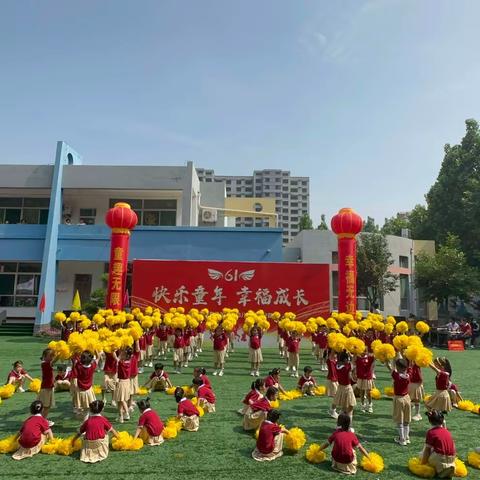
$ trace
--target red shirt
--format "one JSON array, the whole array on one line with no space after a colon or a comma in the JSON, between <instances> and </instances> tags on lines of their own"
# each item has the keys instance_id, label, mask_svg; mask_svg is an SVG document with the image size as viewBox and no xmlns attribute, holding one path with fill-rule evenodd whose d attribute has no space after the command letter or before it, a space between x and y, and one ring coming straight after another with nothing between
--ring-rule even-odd
<instances>
[{"instance_id":1,"label":"red shirt","mask_svg":"<svg viewBox=\"0 0 480 480\"><path fill-rule=\"evenodd\" d=\"M151 409L146 409L141 415L138 422L138 427L144 427L147 431L150 436L159 436L163 431L164 427L163 423L157 413Z\"/></svg>"},{"instance_id":2,"label":"red shirt","mask_svg":"<svg viewBox=\"0 0 480 480\"><path fill-rule=\"evenodd\" d=\"M278 425L267 420L261 424L257 441L256 446L259 451L264 454L269 454L274 450L274 446L275 436L281 432L281 427Z\"/></svg>"},{"instance_id":3,"label":"red shirt","mask_svg":"<svg viewBox=\"0 0 480 480\"><path fill-rule=\"evenodd\" d=\"M50 429L48 422L42 415L38 414L39 415L34 415L28 418L23 424L20 431L19 443L22 447L26 448L30 448L35 447L39 443L41 439L41 435Z\"/></svg>"},{"instance_id":4,"label":"red shirt","mask_svg":"<svg viewBox=\"0 0 480 480\"><path fill-rule=\"evenodd\" d=\"M328 345L328 341L327 334L324 332L320 332L316 334L314 343L318 345L320 349L326 349Z\"/></svg>"},{"instance_id":5,"label":"red shirt","mask_svg":"<svg viewBox=\"0 0 480 480\"><path fill-rule=\"evenodd\" d=\"M327 379L331 381L332 382L338 382L338 379L336 369L336 361L329 358L328 360L327 358L327 368L328 370Z\"/></svg>"},{"instance_id":6,"label":"red shirt","mask_svg":"<svg viewBox=\"0 0 480 480\"><path fill-rule=\"evenodd\" d=\"M374 361L374 356L363 356L356 358L356 373L358 379L369 380L373 380L373 368L372 368Z\"/></svg>"},{"instance_id":7,"label":"red shirt","mask_svg":"<svg viewBox=\"0 0 480 480\"><path fill-rule=\"evenodd\" d=\"M329 437L328 441L331 445L333 442L333 446L331 454L333 459L337 462L347 464L352 462L354 458L354 448L359 445L359 441L355 434L350 431L337 430Z\"/></svg>"},{"instance_id":8,"label":"red shirt","mask_svg":"<svg viewBox=\"0 0 480 480\"><path fill-rule=\"evenodd\" d=\"M55 375L55 381L60 381L71 380L71 371L66 372Z\"/></svg>"},{"instance_id":9,"label":"red shirt","mask_svg":"<svg viewBox=\"0 0 480 480\"><path fill-rule=\"evenodd\" d=\"M422 373L421 372L421 368L419 367L415 364L413 364L408 370L409 376L410 374L410 379L411 383L422 383L423 381Z\"/></svg>"},{"instance_id":10,"label":"red shirt","mask_svg":"<svg viewBox=\"0 0 480 480\"><path fill-rule=\"evenodd\" d=\"M146 350L146 338L144 333L139 339L139 346L140 350Z\"/></svg>"},{"instance_id":11,"label":"red shirt","mask_svg":"<svg viewBox=\"0 0 480 480\"><path fill-rule=\"evenodd\" d=\"M391 374L393 381L394 395L403 396L408 395L408 389L410 382L410 377L408 373L399 373L398 371L394 370Z\"/></svg>"},{"instance_id":12,"label":"red shirt","mask_svg":"<svg viewBox=\"0 0 480 480\"><path fill-rule=\"evenodd\" d=\"M112 429L112 425L110 423L106 418L101 415L90 415L86 421L81 425L80 429L80 433L85 433L85 438L88 440L96 440L105 438L106 434Z\"/></svg>"},{"instance_id":13,"label":"red shirt","mask_svg":"<svg viewBox=\"0 0 480 480\"><path fill-rule=\"evenodd\" d=\"M130 373L131 361L129 360L120 360L118 363L117 372L118 370L118 379L121 380L129 379L130 377Z\"/></svg>"},{"instance_id":14,"label":"red shirt","mask_svg":"<svg viewBox=\"0 0 480 480\"><path fill-rule=\"evenodd\" d=\"M366 348L369 353L374 353L372 352L372 348L371 346L374 340L375 340L374 338L366 337L363 340L365 344Z\"/></svg>"},{"instance_id":15,"label":"red shirt","mask_svg":"<svg viewBox=\"0 0 480 480\"><path fill-rule=\"evenodd\" d=\"M462 333L466 336L471 336L472 334L472 329L470 325L471 324L466 323L465 325L460 325L460 329Z\"/></svg>"},{"instance_id":16,"label":"red shirt","mask_svg":"<svg viewBox=\"0 0 480 480\"><path fill-rule=\"evenodd\" d=\"M214 335L213 340L213 349L219 351L224 350L228 342L228 341L227 337L225 333L222 333L218 335Z\"/></svg>"},{"instance_id":17,"label":"red shirt","mask_svg":"<svg viewBox=\"0 0 480 480\"><path fill-rule=\"evenodd\" d=\"M313 376L307 377L304 376L306 375L302 375L299 379L298 383L298 387L301 389L306 382L311 382L316 383L316 382Z\"/></svg>"},{"instance_id":18,"label":"red shirt","mask_svg":"<svg viewBox=\"0 0 480 480\"><path fill-rule=\"evenodd\" d=\"M287 346L288 352L293 353L298 353L299 351L299 347L301 339L300 338L296 338L290 337L289 338L287 341Z\"/></svg>"},{"instance_id":19,"label":"red shirt","mask_svg":"<svg viewBox=\"0 0 480 480\"><path fill-rule=\"evenodd\" d=\"M105 364L103 369L104 373L110 374L114 374L117 373L117 362L111 353L106 353L105 356L106 354Z\"/></svg>"},{"instance_id":20,"label":"red shirt","mask_svg":"<svg viewBox=\"0 0 480 480\"><path fill-rule=\"evenodd\" d=\"M204 333L206 329L206 323L204 322L200 322L198 328L197 326L197 331L200 333Z\"/></svg>"},{"instance_id":21,"label":"red shirt","mask_svg":"<svg viewBox=\"0 0 480 480\"><path fill-rule=\"evenodd\" d=\"M185 344L185 341L183 336L175 336L174 343L174 347L175 349L184 348Z\"/></svg>"},{"instance_id":22,"label":"red shirt","mask_svg":"<svg viewBox=\"0 0 480 480\"><path fill-rule=\"evenodd\" d=\"M272 410L272 408L268 399L264 397L262 397L257 400L250 405L253 411L264 411L268 412L268 411Z\"/></svg>"},{"instance_id":23,"label":"red shirt","mask_svg":"<svg viewBox=\"0 0 480 480\"><path fill-rule=\"evenodd\" d=\"M158 328L156 331L156 335L159 339L161 341L167 341L168 339L168 333L166 328Z\"/></svg>"},{"instance_id":24,"label":"red shirt","mask_svg":"<svg viewBox=\"0 0 480 480\"><path fill-rule=\"evenodd\" d=\"M187 329L184 334L183 336L184 342L184 346L186 347L190 346L191 340L190 340L193 335L193 333L191 330Z\"/></svg>"},{"instance_id":25,"label":"red shirt","mask_svg":"<svg viewBox=\"0 0 480 480\"><path fill-rule=\"evenodd\" d=\"M77 378L77 382L79 389L85 391L91 388L93 383L93 379L94 375L97 365L95 361L91 362L90 366L85 366L80 363L76 363L74 368L75 374L75 378Z\"/></svg>"},{"instance_id":26,"label":"red shirt","mask_svg":"<svg viewBox=\"0 0 480 480\"><path fill-rule=\"evenodd\" d=\"M260 399L262 395L258 390L254 389L248 392L244 399L242 403L246 404L244 405L249 405L255 402Z\"/></svg>"},{"instance_id":27,"label":"red shirt","mask_svg":"<svg viewBox=\"0 0 480 480\"><path fill-rule=\"evenodd\" d=\"M177 411L179 415L194 416L194 415L199 416L199 412L195 405L188 399L187 398L183 398L178 404Z\"/></svg>"},{"instance_id":28,"label":"red shirt","mask_svg":"<svg viewBox=\"0 0 480 480\"><path fill-rule=\"evenodd\" d=\"M163 370L159 373L155 372L156 371L152 372L152 373L149 378L151 379L156 378L162 379L160 378L168 379L169 377L168 373Z\"/></svg>"},{"instance_id":29,"label":"red shirt","mask_svg":"<svg viewBox=\"0 0 480 480\"><path fill-rule=\"evenodd\" d=\"M207 375L203 374L201 376L200 374L200 379L201 379L204 385L210 388L211 388L211 383Z\"/></svg>"},{"instance_id":30,"label":"red shirt","mask_svg":"<svg viewBox=\"0 0 480 480\"><path fill-rule=\"evenodd\" d=\"M154 335L153 331L150 332L145 334L146 345L148 346L152 346L153 344L153 339Z\"/></svg>"},{"instance_id":31,"label":"red shirt","mask_svg":"<svg viewBox=\"0 0 480 480\"><path fill-rule=\"evenodd\" d=\"M261 348L261 335L255 334L257 335L254 335L250 336L250 348L256 350L260 348Z\"/></svg>"},{"instance_id":32,"label":"red shirt","mask_svg":"<svg viewBox=\"0 0 480 480\"><path fill-rule=\"evenodd\" d=\"M12 376L13 377L17 380L27 373L24 369L21 369L20 372L15 371L17 370L12 369L8 375L6 384L9 380Z\"/></svg>"},{"instance_id":33,"label":"red shirt","mask_svg":"<svg viewBox=\"0 0 480 480\"><path fill-rule=\"evenodd\" d=\"M341 365L337 363L335 365L335 370L338 381L339 384L342 385L346 386L347 385L351 385L351 381L350 374L352 368L350 363L349 363L342 365Z\"/></svg>"},{"instance_id":34,"label":"red shirt","mask_svg":"<svg viewBox=\"0 0 480 480\"><path fill-rule=\"evenodd\" d=\"M200 398L205 399L208 403L215 404L216 398L214 393L210 388L205 385L203 385L199 387L197 394L198 398Z\"/></svg>"},{"instance_id":35,"label":"red shirt","mask_svg":"<svg viewBox=\"0 0 480 480\"><path fill-rule=\"evenodd\" d=\"M427 433L425 443L433 448L435 452L441 455L454 456L456 455L456 451L455 444L451 435L451 433L444 427L438 426L430 429Z\"/></svg>"},{"instance_id":36,"label":"red shirt","mask_svg":"<svg viewBox=\"0 0 480 480\"><path fill-rule=\"evenodd\" d=\"M54 372L53 367L51 362L43 361L41 363L42 378L41 387L43 389L50 389L54 387Z\"/></svg>"},{"instance_id":37,"label":"red shirt","mask_svg":"<svg viewBox=\"0 0 480 480\"><path fill-rule=\"evenodd\" d=\"M436 389L439 390L447 390L450 382L450 380L448 372L442 371L440 371L436 376Z\"/></svg>"},{"instance_id":38,"label":"red shirt","mask_svg":"<svg viewBox=\"0 0 480 480\"><path fill-rule=\"evenodd\" d=\"M278 381L272 376L270 375L265 378L264 383L266 389L270 387L277 387L278 385Z\"/></svg>"},{"instance_id":39,"label":"red shirt","mask_svg":"<svg viewBox=\"0 0 480 480\"><path fill-rule=\"evenodd\" d=\"M138 374L138 365L140 354L140 352L135 351L132 355L130 359L130 378L135 378Z\"/></svg>"}]
</instances>

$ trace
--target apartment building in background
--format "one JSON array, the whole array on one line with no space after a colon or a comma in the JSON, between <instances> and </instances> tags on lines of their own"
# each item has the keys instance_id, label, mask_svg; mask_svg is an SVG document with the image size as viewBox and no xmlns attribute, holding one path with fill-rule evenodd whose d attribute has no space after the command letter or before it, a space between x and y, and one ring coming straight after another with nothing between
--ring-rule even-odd
<instances>
[{"instance_id":1,"label":"apartment building in background","mask_svg":"<svg viewBox=\"0 0 480 480\"><path fill-rule=\"evenodd\" d=\"M285 245L293 239L300 230L299 226L301 217L310 213L309 177L293 177L289 171L275 169L255 170L252 176L232 176L216 175L213 169L197 168L197 174L200 182L210 183L221 182L225 183L227 197L250 197L275 198L275 212L277 216L277 226L283 229L283 241ZM244 217L235 217L235 227L265 227L267 220L250 216Z\"/></svg>"}]
</instances>

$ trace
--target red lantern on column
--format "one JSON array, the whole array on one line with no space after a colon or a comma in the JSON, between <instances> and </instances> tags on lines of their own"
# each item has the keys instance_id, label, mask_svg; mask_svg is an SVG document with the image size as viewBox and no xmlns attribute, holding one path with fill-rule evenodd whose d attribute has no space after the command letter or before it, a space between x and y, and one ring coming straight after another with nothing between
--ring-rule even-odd
<instances>
[{"instance_id":1,"label":"red lantern on column","mask_svg":"<svg viewBox=\"0 0 480 480\"><path fill-rule=\"evenodd\" d=\"M356 256L356 235L361 232L363 225L363 220L359 215L350 208L343 208L331 219L331 226L338 239L338 311L342 313L347 313L355 315L357 306L357 293L356 289L357 281Z\"/></svg>"},{"instance_id":2,"label":"red lantern on column","mask_svg":"<svg viewBox=\"0 0 480 480\"><path fill-rule=\"evenodd\" d=\"M127 203L120 202L115 204L113 208L109 209L105 217L105 223L112 229L111 240L111 246L108 283L106 301L106 307L115 310L122 310L125 296L126 278L128 266L129 247L129 243L131 231L137 225L138 219L136 214Z\"/></svg>"}]
</instances>

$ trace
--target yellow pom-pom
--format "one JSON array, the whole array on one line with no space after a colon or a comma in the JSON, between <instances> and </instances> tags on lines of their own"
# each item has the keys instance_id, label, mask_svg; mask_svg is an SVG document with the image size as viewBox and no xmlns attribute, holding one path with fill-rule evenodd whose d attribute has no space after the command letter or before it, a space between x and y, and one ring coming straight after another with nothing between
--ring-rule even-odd
<instances>
[{"instance_id":1,"label":"yellow pom-pom","mask_svg":"<svg viewBox=\"0 0 480 480\"><path fill-rule=\"evenodd\" d=\"M285 437L285 442L286 448L292 451L297 451L301 449L305 445L306 441L306 437L305 433L301 429L297 427L292 427L294 428L289 429L289 433Z\"/></svg>"},{"instance_id":2,"label":"yellow pom-pom","mask_svg":"<svg viewBox=\"0 0 480 480\"><path fill-rule=\"evenodd\" d=\"M43 453L48 455L52 455L57 453L57 450L59 445L62 440L61 438L53 438L55 439L49 441L42 446L41 451Z\"/></svg>"},{"instance_id":3,"label":"yellow pom-pom","mask_svg":"<svg viewBox=\"0 0 480 480\"><path fill-rule=\"evenodd\" d=\"M401 334L402 334L406 333L409 329L408 323L404 321L400 321L402 322L397 323L395 327L396 331Z\"/></svg>"},{"instance_id":4,"label":"yellow pom-pom","mask_svg":"<svg viewBox=\"0 0 480 480\"><path fill-rule=\"evenodd\" d=\"M405 349L409 346L409 337L406 335L399 335L395 337L394 336L393 343L394 347L399 351L403 351Z\"/></svg>"},{"instance_id":5,"label":"yellow pom-pom","mask_svg":"<svg viewBox=\"0 0 480 480\"><path fill-rule=\"evenodd\" d=\"M56 321L62 323L66 321L66 315L62 312L57 312L56 314L55 312L54 318Z\"/></svg>"},{"instance_id":6,"label":"yellow pom-pom","mask_svg":"<svg viewBox=\"0 0 480 480\"><path fill-rule=\"evenodd\" d=\"M326 387L323 385L317 385L314 389L314 391L315 395L320 396L324 396L326 393Z\"/></svg>"},{"instance_id":7,"label":"yellow pom-pom","mask_svg":"<svg viewBox=\"0 0 480 480\"><path fill-rule=\"evenodd\" d=\"M278 399L276 400L269 401L271 407L275 409L281 408L280 407L280 403Z\"/></svg>"},{"instance_id":8,"label":"yellow pom-pom","mask_svg":"<svg viewBox=\"0 0 480 480\"><path fill-rule=\"evenodd\" d=\"M114 437L112 440L112 448L115 450L127 451L136 450L140 450L143 446L143 440L139 438L136 439L127 432L123 431L119 432L118 437Z\"/></svg>"},{"instance_id":9,"label":"yellow pom-pom","mask_svg":"<svg viewBox=\"0 0 480 480\"><path fill-rule=\"evenodd\" d=\"M378 454L374 452L370 452L368 457L362 457L361 464L362 469L372 473L381 473L384 469L384 461L382 457Z\"/></svg>"},{"instance_id":10,"label":"yellow pom-pom","mask_svg":"<svg viewBox=\"0 0 480 480\"><path fill-rule=\"evenodd\" d=\"M467 476L468 475L468 471L464 462L458 458L456 458L455 461L455 467L454 476L456 477L460 477L462 478Z\"/></svg>"},{"instance_id":11,"label":"yellow pom-pom","mask_svg":"<svg viewBox=\"0 0 480 480\"><path fill-rule=\"evenodd\" d=\"M420 321L418 322L417 322L415 327L418 332L423 335L424 334L428 333L430 329L429 325L426 322Z\"/></svg>"},{"instance_id":12,"label":"yellow pom-pom","mask_svg":"<svg viewBox=\"0 0 480 480\"><path fill-rule=\"evenodd\" d=\"M384 388L384 393L386 396L393 397L394 395L394 391L393 387L390 387L388 386Z\"/></svg>"},{"instance_id":13,"label":"yellow pom-pom","mask_svg":"<svg viewBox=\"0 0 480 480\"><path fill-rule=\"evenodd\" d=\"M377 388L373 388L371 391L371 398L375 400L377 400L381 399L382 395L380 390Z\"/></svg>"},{"instance_id":14,"label":"yellow pom-pom","mask_svg":"<svg viewBox=\"0 0 480 480\"><path fill-rule=\"evenodd\" d=\"M428 402L431 399L432 395L430 394L426 394L423 398L424 403Z\"/></svg>"},{"instance_id":15,"label":"yellow pom-pom","mask_svg":"<svg viewBox=\"0 0 480 480\"><path fill-rule=\"evenodd\" d=\"M360 339L356 337L351 337L347 339L346 344L346 349L351 353L354 355L358 356L363 354L366 348L365 343Z\"/></svg>"},{"instance_id":16,"label":"yellow pom-pom","mask_svg":"<svg viewBox=\"0 0 480 480\"><path fill-rule=\"evenodd\" d=\"M421 464L421 460L416 457L409 459L408 466L409 470L414 474L422 478L433 478L436 474L434 467L427 464L425 465Z\"/></svg>"},{"instance_id":17,"label":"yellow pom-pom","mask_svg":"<svg viewBox=\"0 0 480 480\"><path fill-rule=\"evenodd\" d=\"M462 410L470 412L474 410L475 406L474 402L473 402L469 400L462 400L458 402L458 407L461 411Z\"/></svg>"},{"instance_id":18,"label":"yellow pom-pom","mask_svg":"<svg viewBox=\"0 0 480 480\"><path fill-rule=\"evenodd\" d=\"M101 395L102 391L102 387L99 385L94 385L93 388L94 394L97 395Z\"/></svg>"},{"instance_id":19,"label":"yellow pom-pom","mask_svg":"<svg viewBox=\"0 0 480 480\"><path fill-rule=\"evenodd\" d=\"M478 453L474 451L470 451L468 454L467 460L470 466L471 466L477 469L480 469L480 453Z\"/></svg>"},{"instance_id":20,"label":"yellow pom-pom","mask_svg":"<svg viewBox=\"0 0 480 480\"><path fill-rule=\"evenodd\" d=\"M326 456L325 452L321 449L319 444L313 443L307 448L306 453L306 457L307 461L314 464L318 464L326 460Z\"/></svg>"},{"instance_id":21,"label":"yellow pom-pom","mask_svg":"<svg viewBox=\"0 0 480 480\"><path fill-rule=\"evenodd\" d=\"M165 393L168 395L174 395L175 391L177 387L173 386L171 387L169 387L165 389Z\"/></svg>"},{"instance_id":22,"label":"yellow pom-pom","mask_svg":"<svg viewBox=\"0 0 480 480\"><path fill-rule=\"evenodd\" d=\"M0 440L0 454L6 454L15 452L19 447L18 441L15 439L16 435L11 435L7 437Z\"/></svg>"},{"instance_id":23,"label":"yellow pom-pom","mask_svg":"<svg viewBox=\"0 0 480 480\"><path fill-rule=\"evenodd\" d=\"M138 391L137 392L138 395L143 396L148 395L149 392L147 388L145 387L139 387Z\"/></svg>"},{"instance_id":24,"label":"yellow pom-pom","mask_svg":"<svg viewBox=\"0 0 480 480\"><path fill-rule=\"evenodd\" d=\"M56 452L58 455L68 456L82 448L82 441L79 437L74 443L73 440L74 436L58 441Z\"/></svg>"},{"instance_id":25,"label":"yellow pom-pom","mask_svg":"<svg viewBox=\"0 0 480 480\"><path fill-rule=\"evenodd\" d=\"M28 389L31 392L37 393L40 392L41 386L41 380L37 378L34 378L30 383Z\"/></svg>"},{"instance_id":26,"label":"yellow pom-pom","mask_svg":"<svg viewBox=\"0 0 480 480\"><path fill-rule=\"evenodd\" d=\"M0 398L3 399L7 399L11 397L12 397L15 392L15 388L13 384L8 384L1 387L0 388Z\"/></svg>"},{"instance_id":27,"label":"yellow pom-pom","mask_svg":"<svg viewBox=\"0 0 480 480\"><path fill-rule=\"evenodd\" d=\"M198 407L196 407L199 412L199 416L202 417L205 415L205 411L204 408L198 405L196 406Z\"/></svg>"},{"instance_id":28,"label":"yellow pom-pom","mask_svg":"<svg viewBox=\"0 0 480 480\"><path fill-rule=\"evenodd\" d=\"M162 435L164 439L171 439L176 438L178 434L177 429L173 426L165 426L164 431L163 429Z\"/></svg>"},{"instance_id":29,"label":"yellow pom-pom","mask_svg":"<svg viewBox=\"0 0 480 480\"><path fill-rule=\"evenodd\" d=\"M433 358L433 353L427 348L424 347L420 348L414 361L415 361L416 365L422 368L425 368L429 366L432 362Z\"/></svg>"}]
</instances>

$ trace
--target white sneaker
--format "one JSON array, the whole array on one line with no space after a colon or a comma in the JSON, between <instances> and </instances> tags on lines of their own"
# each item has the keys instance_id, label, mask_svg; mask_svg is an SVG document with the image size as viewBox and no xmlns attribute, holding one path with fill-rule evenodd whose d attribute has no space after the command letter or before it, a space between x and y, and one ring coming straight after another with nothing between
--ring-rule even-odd
<instances>
[{"instance_id":1,"label":"white sneaker","mask_svg":"<svg viewBox=\"0 0 480 480\"><path fill-rule=\"evenodd\" d=\"M144 371L143 367L138 369L138 373L140 374L144 373Z\"/></svg>"},{"instance_id":2,"label":"white sneaker","mask_svg":"<svg viewBox=\"0 0 480 480\"><path fill-rule=\"evenodd\" d=\"M251 371L250 374L250 376L255 376L255 372L253 371Z\"/></svg>"},{"instance_id":3,"label":"white sneaker","mask_svg":"<svg viewBox=\"0 0 480 480\"><path fill-rule=\"evenodd\" d=\"M336 410L329 410L328 412L330 417L336 419L338 418L338 412L337 414Z\"/></svg>"},{"instance_id":4,"label":"white sneaker","mask_svg":"<svg viewBox=\"0 0 480 480\"><path fill-rule=\"evenodd\" d=\"M364 404L362 404L360 408L361 412L365 412L366 410L366 405Z\"/></svg>"},{"instance_id":5,"label":"white sneaker","mask_svg":"<svg viewBox=\"0 0 480 480\"><path fill-rule=\"evenodd\" d=\"M394 441L401 446L407 446L407 442L406 441L399 438L400 437L396 437L395 436Z\"/></svg>"},{"instance_id":6,"label":"white sneaker","mask_svg":"<svg viewBox=\"0 0 480 480\"><path fill-rule=\"evenodd\" d=\"M260 372L258 370L255 372L255 376L258 377L260 376Z\"/></svg>"},{"instance_id":7,"label":"white sneaker","mask_svg":"<svg viewBox=\"0 0 480 480\"><path fill-rule=\"evenodd\" d=\"M197 358L198 358L198 353L195 353L194 357Z\"/></svg>"},{"instance_id":8,"label":"white sneaker","mask_svg":"<svg viewBox=\"0 0 480 480\"><path fill-rule=\"evenodd\" d=\"M218 375L221 376L225 375L224 374L224 371L222 370L221 370Z\"/></svg>"},{"instance_id":9,"label":"white sneaker","mask_svg":"<svg viewBox=\"0 0 480 480\"><path fill-rule=\"evenodd\" d=\"M298 372L297 374L296 372L294 376L296 377L294 378L296 378L300 377L299 376Z\"/></svg>"},{"instance_id":10,"label":"white sneaker","mask_svg":"<svg viewBox=\"0 0 480 480\"><path fill-rule=\"evenodd\" d=\"M368 412L366 413L373 413L373 405L371 404L370 403L367 407L366 411Z\"/></svg>"},{"instance_id":11,"label":"white sneaker","mask_svg":"<svg viewBox=\"0 0 480 480\"><path fill-rule=\"evenodd\" d=\"M214 376L218 375L218 372L219 371L215 370L212 375Z\"/></svg>"},{"instance_id":12,"label":"white sneaker","mask_svg":"<svg viewBox=\"0 0 480 480\"><path fill-rule=\"evenodd\" d=\"M112 399L111 406L113 407L117 407L117 402L113 400Z\"/></svg>"},{"instance_id":13,"label":"white sneaker","mask_svg":"<svg viewBox=\"0 0 480 480\"><path fill-rule=\"evenodd\" d=\"M290 375L290 377L294 378L295 377L295 373L292 372Z\"/></svg>"},{"instance_id":14,"label":"white sneaker","mask_svg":"<svg viewBox=\"0 0 480 480\"><path fill-rule=\"evenodd\" d=\"M411 444L410 438L408 437L405 441L407 445Z\"/></svg>"},{"instance_id":15,"label":"white sneaker","mask_svg":"<svg viewBox=\"0 0 480 480\"><path fill-rule=\"evenodd\" d=\"M51 427L55 425L55 422L51 421L48 421L49 428L50 427Z\"/></svg>"},{"instance_id":16,"label":"white sneaker","mask_svg":"<svg viewBox=\"0 0 480 480\"><path fill-rule=\"evenodd\" d=\"M419 414L417 414L413 416L412 419L412 420L416 421L420 421L422 420L422 416Z\"/></svg>"},{"instance_id":17,"label":"white sneaker","mask_svg":"<svg viewBox=\"0 0 480 480\"><path fill-rule=\"evenodd\" d=\"M18 392L24 393L25 391L26 390L22 387L18 387Z\"/></svg>"},{"instance_id":18,"label":"white sneaker","mask_svg":"<svg viewBox=\"0 0 480 480\"><path fill-rule=\"evenodd\" d=\"M294 365L292 368L293 373L294 372L296 372L296 368Z\"/></svg>"},{"instance_id":19,"label":"white sneaker","mask_svg":"<svg viewBox=\"0 0 480 480\"><path fill-rule=\"evenodd\" d=\"M188 364L184 364L183 366L184 368L188 368Z\"/></svg>"},{"instance_id":20,"label":"white sneaker","mask_svg":"<svg viewBox=\"0 0 480 480\"><path fill-rule=\"evenodd\" d=\"M289 372L290 371L290 367L288 365L285 369L285 371Z\"/></svg>"}]
</instances>

